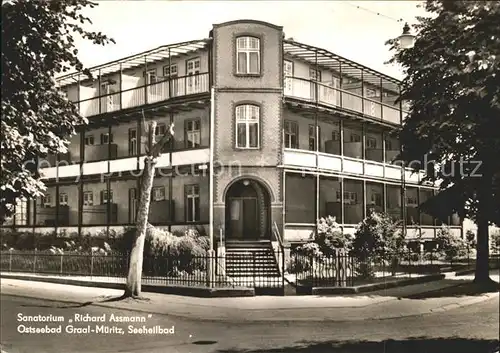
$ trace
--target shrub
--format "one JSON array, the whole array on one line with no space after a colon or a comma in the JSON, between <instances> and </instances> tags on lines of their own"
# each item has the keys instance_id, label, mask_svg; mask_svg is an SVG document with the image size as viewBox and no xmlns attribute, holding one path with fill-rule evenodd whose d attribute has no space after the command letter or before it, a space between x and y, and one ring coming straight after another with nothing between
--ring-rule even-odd
<instances>
[{"instance_id":1,"label":"shrub","mask_svg":"<svg viewBox=\"0 0 500 353\"><path fill-rule=\"evenodd\" d=\"M391 262L392 273L395 274L399 259L398 254L403 248L404 244L404 237L399 228L399 224L393 220L390 216L384 213L379 213L371 211L369 215L357 226L352 245L351 254L355 256L358 260L356 272L364 278L371 277L374 275L372 266L370 264L371 261L386 260L388 255L392 257Z\"/></svg>"},{"instance_id":2,"label":"shrub","mask_svg":"<svg viewBox=\"0 0 500 353\"><path fill-rule=\"evenodd\" d=\"M310 242L300 246L295 249L295 253L303 257L320 257L324 254L321 251L319 244L318 244L314 242Z\"/></svg>"},{"instance_id":3,"label":"shrub","mask_svg":"<svg viewBox=\"0 0 500 353\"><path fill-rule=\"evenodd\" d=\"M317 222L317 232L315 235L314 242L319 245L319 248L322 253L326 255L331 255L336 254L337 250L340 249L346 250L350 248L352 240L350 234L345 234L340 226L339 226L334 217L329 216L325 218L320 218Z\"/></svg>"},{"instance_id":4,"label":"shrub","mask_svg":"<svg viewBox=\"0 0 500 353\"><path fill-rule=\"evenodd\" d=\"M500 253L500 230L496 230L498 231L492 232L492 234L490 236L491 249L493 253L498 254Z\"/></svg>"},{"instance_id":5,"label":"shrub","mask_svg":"<svg viewBox=\"0 0 500 353\"><path fill-rule=\"evenodd\" d=\"M295 256L291 256L289 260L287 260L286 268L286 272L290 274L295 274L305 272L310 270L311 268L311 258L309 257Z\"/></svg>"},{"instance_id":6,"label":"shrub","mask_svg":"<svg viewBox=\"0 0 500 353\"><path fill-rule=\"evenodd\" d=\"M351 243L351 236L348 234L344 234L341 227L339 226L334 217L328 216L329 217L317 219L317 231L313 235L313 240L300 246L295 249L295 253L305 256L320 258L323 256L330 256L336 254L339 249L345 250L349 248Z\"/></svg>"},{"instance_id":7,"label":"shrub","mask_svg":"<svg viewBox=\"0 0 500 353\"><path fill-rule=\"evenodd\" d=\"M352 252L358 259L362 260L374 257L382 256L387 253L398 253L403 249L404 243L404 237L399 228L399 223L394 221L390 216L384 213L372 212L357 226L352 245Z\"/></svg>"},{"instance_id":8,"label":"shrub","mask_svg":"<svg viewBox=\"0 0 500 353\"><path fill-rule=\"evenodd\" d=\"M458 257L465 257L467 253L467 245L465 240L459 237L453 235L450 230L447 226L443 225L439 231L438 231L436 239L438 244L438 251L443 255L444 259L450 261Z\"/></svg>"},{"instance_id":9,"label":"shrub","mask_svg":"<svg viewBox=\"0 0 500 353\"><path fill-rule=\"evenodd\" d=\"M473 231L469 229L466 233L465 236L467 243L469 246L469 247L474 249L475 248L477 243L476 240L476 233Z\"/></svg>"},{"instance_id":10,"label":"shrub","mask_svg":"<svg viewBox=\"0 0 500 353\"><path fill-rule=\"evenodd\" d=\"M204 257L209 247L209 243L208 238L204 236L200 236L198 232L194 229L188 229L181 235L177 236L167 231L161 230L150 226L147 230L144 252L146 256L166 260L168 270L173 274L183 271L189 273L196 270L205 270L205 265Z\"/></svg>"}]
</instances>

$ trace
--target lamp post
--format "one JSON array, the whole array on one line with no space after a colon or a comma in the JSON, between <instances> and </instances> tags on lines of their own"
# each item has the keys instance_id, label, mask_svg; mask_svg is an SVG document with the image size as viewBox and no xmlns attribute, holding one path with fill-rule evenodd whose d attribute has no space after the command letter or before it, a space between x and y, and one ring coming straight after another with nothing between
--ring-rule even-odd
<instances>
[{"instance_id":1,"label":"lamp post","mask_svg":"<svg viewBox=\"0 0 500 353\"><path fill-rule=\"evenodd\" d=\"M399 43L401 48L406 49L412 48L415 44L416 36L410 33L410 26L406 22L403 28L403 32L398 38Z\"/></svg>"}]
</instances>

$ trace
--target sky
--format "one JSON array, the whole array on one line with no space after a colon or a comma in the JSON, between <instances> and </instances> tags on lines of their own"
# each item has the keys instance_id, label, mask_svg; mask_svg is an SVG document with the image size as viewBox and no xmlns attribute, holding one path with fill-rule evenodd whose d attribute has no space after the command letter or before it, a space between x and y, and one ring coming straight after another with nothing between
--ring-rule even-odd
<instances>
[{"instance_id":1,"label":"sky","mask_svg":"<svg viewBox=\"0 0 500 353\"><path fill-rule=\"evenodd\" d=\"M405 21L411 24L416 22L415 16L426 14L424 10L416 7L420 1L241 1L173 1L161 0L153 1L109 0L96 2L100 5L84 13L90 17L93 23L91 27L94 31L100 31L115 39L116 43L101 47L82 40L76 42L80 59L86 67L99 65L163 45L198 39L207 38L213 24L240 19L254 19L268 22L284 27L286 38L293 37L296 41L326 49L334 53L399 79L401 78L401 70L395 66L384 63L392 56L385 41L400 35Z\"/></svg>"}]
</instances>

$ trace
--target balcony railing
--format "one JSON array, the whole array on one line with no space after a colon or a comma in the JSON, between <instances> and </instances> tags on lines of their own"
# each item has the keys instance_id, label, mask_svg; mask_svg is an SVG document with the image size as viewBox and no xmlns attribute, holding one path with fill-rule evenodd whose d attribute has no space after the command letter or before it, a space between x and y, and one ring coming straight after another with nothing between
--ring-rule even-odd
<instances>
[{"instance_id":1,"label":"balcony railing","mask_svg":"<svg viewBox=\"0 0 500 353\"><path fill-rule=\"evenodd\" d=\"M74 102L77 106L82 116L87 117L121 110L164 101L176 97L185 96L209 92L209 73L199 74L174 78L122 90L119 92L106 94L85 99Z\"/></svg>"},{"instance_id":2,"label":"balcony railing","mask_svg":"<svg viewBox=\"0 0 500 353\"><path fill-rule=\"evenodd\" d=\"M357 94L344 90L332 87L327 84L300 78L294 77L285 77L284 92L285 96L296 98L313 102L317 101L321 104L348 110L368 116L377 119L395 124L401 124L401 116L399 108L386 103L363 97ZM403 118L407 113L403 111Z\"/></svg>"}]
</instances>

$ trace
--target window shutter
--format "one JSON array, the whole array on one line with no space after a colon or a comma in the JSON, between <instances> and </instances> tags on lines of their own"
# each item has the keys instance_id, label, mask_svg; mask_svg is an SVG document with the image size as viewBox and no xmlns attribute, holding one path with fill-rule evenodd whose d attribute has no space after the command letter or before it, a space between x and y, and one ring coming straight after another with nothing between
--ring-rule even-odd
<instances>
[{"instance_id":1,"label":"window shutter","mask_svg":"<svg viewBox=\"0 0 500 353\"><path fill-rule=\"evenodd\" d=\"M100 194L100 203L103 204L104 204L104 191L101 191Z\"/></svg>"},{"instance_id":2,"label":"window shutter","mask_svg":"<svg viewBox=\"0 0 500 353\"><path fill-rule=\"evenodd\" d=\"M104 134L101 133L100 138L100 143L103 144L104 144Z\"/></svg>"}]
</instances>

